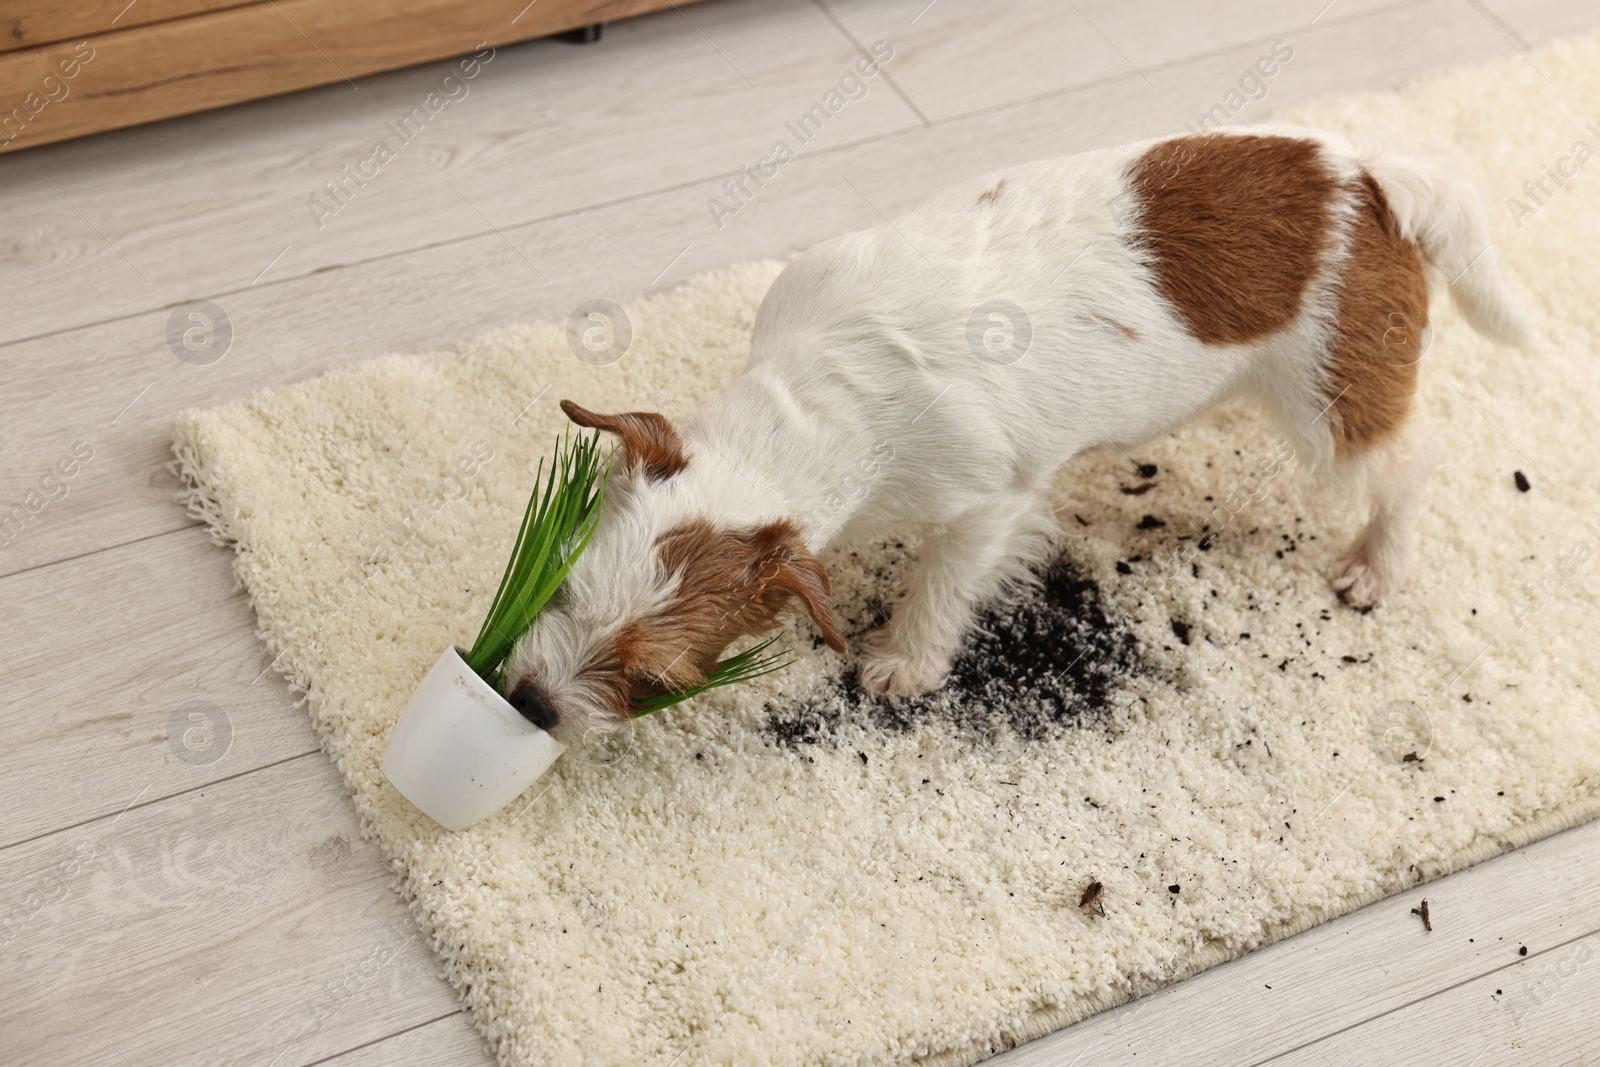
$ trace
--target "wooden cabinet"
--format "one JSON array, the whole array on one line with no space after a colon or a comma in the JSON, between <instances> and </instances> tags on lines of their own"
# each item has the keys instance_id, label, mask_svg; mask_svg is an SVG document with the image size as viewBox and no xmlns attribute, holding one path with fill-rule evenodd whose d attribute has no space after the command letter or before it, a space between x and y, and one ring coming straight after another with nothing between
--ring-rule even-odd
<instances>
[{"instance_id":1,"label":"wooden cabinet","mask_svg":"<svg viewBox=\"0 0 1600 1067\"><path fill-rule=\"evenodd\" d=\"M10 0L0 12L0 153L270 96L552 34L672 6L668 0L132 0Z\"/></svg>"}]
</instances>

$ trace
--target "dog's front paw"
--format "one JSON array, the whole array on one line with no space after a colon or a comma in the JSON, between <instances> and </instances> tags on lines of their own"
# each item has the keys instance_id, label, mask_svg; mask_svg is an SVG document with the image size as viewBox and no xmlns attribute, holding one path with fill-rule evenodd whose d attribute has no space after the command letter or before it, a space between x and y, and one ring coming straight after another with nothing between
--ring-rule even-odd
<instances>
[{"instance_id":1,"label":"dog's front paw","mask_svg":"<svg viewBox=\"0 0 1600 1067\"><path fill-rule=\"evenodd\" d=\"M859 669L859 680L863 689L872 696L894 698L916 696L935 690L941 686L950 669L952 655L950 651L908 652L900 647L889 627L884 627L866 635L862 642L864 651Z\"/></svg>"},{"instance_id":2,"label":"dog's front paw","mask_svg":"<svg viewBox=\"0 0 1600 1067\"><path fill-rule=\"evenodd\" d=\"M1340 562L1331 579L1331 585L1345 603L1353 607L1362 608L1370 607L1398 591L1404 580L1390 568L1383 568L1366 549L1358 548Z\"/></svg>"}]
</instances>

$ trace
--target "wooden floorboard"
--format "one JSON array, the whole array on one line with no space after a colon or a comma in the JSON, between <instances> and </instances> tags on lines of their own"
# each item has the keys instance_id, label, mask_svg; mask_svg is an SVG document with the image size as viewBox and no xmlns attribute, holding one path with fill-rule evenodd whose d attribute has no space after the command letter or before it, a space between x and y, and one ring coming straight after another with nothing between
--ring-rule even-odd
<instances>
[{"instance_id":1,"label":"wooden floorboard","mask_svg":"<svg viewBox=\"0 0 1600 1067\"><path fill-rule=\"evenodd\" d=\"M1315 32L1319 26L1399 6L1390 0L1345 0L1323 12L1328 0L1296 0L1268 5L1248 0L1160 7L1158 15L1150 5L1107 0L1085 0L1072 4L1041 0L992 5L934 3L923 0L822 0L857 40L895 40L898 55L889 73L930 119L939 120L999 106L1042 93L1058 92L1129 74L1151 87L1195 88L1182 70L1166 71L1205 51L1278 38L1291 39Z\"/></svg>"},{"instance_id":2,"label":"wooden floorboard","mask_svg":"<svg viewBox=\"0 0 1600 1067\"><path fill-rule=\"evenodd\" d=\"M543 42L502 50L477 80L319 231L305 201L442 77L440 65L17 155L0 163L0 275L9 297L0 328L0 500L16 501L81 442L94 454L0 552L0 598L10 621L0 663L9 685L1 713L0 1046L22 1063L488 1064L490 1056L409 920L306 720L260 648L247 602L228 577L228 560L175 504L166 433L176 410L229 401L363 357L442 348L505 321L559 317L594 295L619 300L732 261L787 252L907 208L941 183L1000 165L1167 132L1197 118L1280 38L1295 50L1240 121L1322 93L1374 89L1600 24L1600 12L1574 0L1325 0L1059 4L1036 0L987 7L944 0L718 0L613 27L595 49ZM1600 920L1587 892L1600 870L1600 824L1590 824L1375 905L1006 1054L998 1063L1448 1063L1565 1064L1593 1054L1594 965L1585 954ZM832 120L817 142L719 226L707 207L728 174L758 159L875 39L896 45L884 78ZM230 352L209 366L182 363L168 346L169 303L204 296L222 306L234 331ZM1409 907L1428 895L1437 930L1423 934Z\"/></svg>"},{"instance_id":3,"label":"wooden floorboard","mask_svg":"<svg viewBox=\"0 0 1600 1067\"><path fill-rule=\"evenodd\" d=\"M1591 0L1479 0L1486 13L1501 20L1515 35L1519 46L1536 45L1561 35L1593 32L1600 27L1600 12Z\"/></svg>"},{"instance_id":4,"label":"wooden floorboard","mask_svg":"<svg viewBox=\"0 0 1600 1067\"><path fill-rule=\"evenodd\" d=\"M9 1063L45 1065L126 1065L309 1064L454 1010L459 1005L418 928L392 888L392 874L376 847L364 841L335 769L319 752L284 763L0 851L0 880L6 887L5 967L0 970L0 1026ZM130 801L149 783L131 777L123 783Z\"/></svg>"},{"instance_id":5,"label":"wooden floorboard","mask_svg":"<svg viewBox=\"0 0 1600 1067\"><path fill-rule=\"evenodd\" d=\"M0 805L8 815L0 834L0 847L119 811L136 789L145 803L318 749L305 709L296 706L255 634L255 618L230 572L231 554L214 546L202 530L189 529L0 579L0 601L10 606L6 641L0 647L0 676L30 680L25 687L8 686L0 702L0 749L8 753L6 772L0 776Z\"/></svg>"},{"instance_id":6,"label":"wooden floorboard","mask_svg":"<svg viewBox=\"0 0 1600 1067\"><path fill-rule=\"evenodd\" d=\"M1360 1063L1368 1067L1412 1067L1424 1063L1448 1063L1471 1067L1591 1067L1600 1061L1600 1040L1595 1021L1595 1006L1600 1000L1600 934L1590 934L1506 964L1490 972L1358 1026L1354 1026L1270 1061L1273 1067L1321 1067L1328 1064Z\"/></svg>"},{"instance_id":7,"label":"wooden floorboard","mask_svg":"<svg viewBox=\"0 0 1600 1067\"><path fill-rule=\"evenodd\" d=\"M492 1062L484 1040L471 1023L466 1013L462 1011L344 1053L325 1062L331 1067L391 1067L396 1064L408 1067L461 1067L465 1065Z\"/></svg>"}]
</instances>

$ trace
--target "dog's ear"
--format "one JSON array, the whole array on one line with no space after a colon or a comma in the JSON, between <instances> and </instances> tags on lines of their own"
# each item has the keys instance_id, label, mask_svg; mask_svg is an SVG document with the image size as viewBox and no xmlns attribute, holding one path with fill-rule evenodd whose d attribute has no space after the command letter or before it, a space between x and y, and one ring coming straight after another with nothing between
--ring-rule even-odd
<instances>
[{"instance_id":1,"label":"dog's ear","mask_svg":"<svg viewBox=\"0 0 1600 1067\"><path fill-rule=\"evenodd\" d=\"M594 428L618 434L623 442L625 469L632 471L642 470L652 481L664 480L686 468L688 461L678 434L665 417L655 412L631 412L612 415L596 414L568 400L561 400L560 407L573 423L583 428Z\"/></svg>"},{"instance_id":2,"label":"dog's ear","mask_svg":"<svg viewBox=\"0 0 1600 1067\"><path fill-rule=\"evenodd\" d=\"M757 531L756 540L763 548L757 582L758 594L770 590L790 595L804 606L829 647L843 655L847 650L847 645L833 618L830 581L822 564L802 543L793 525L785 520L764 525Z\"/></svg>"},{"instance_id":3,"label":"dog's ear","mask_svg":"<svg viewBox=\"0 0 1600 1067\"><path fill-rule=\"evenodd\" d=\"M680 524L659 538L657 552L663 570L674 579L671 599L650 615L627 623L612 639L596 670L590 672L598 684L608 685L619 708L638 700L637 687L654 687L654 692L697 684L711 671L729 645L741 638L766 633L796 601L808 612L829 646L842 655L848 648L833 619L830 581L821 563L803 544L797 527L786 519L738 529L717 528L704 518L693 518Z\"/></svg>"}]
</instances>

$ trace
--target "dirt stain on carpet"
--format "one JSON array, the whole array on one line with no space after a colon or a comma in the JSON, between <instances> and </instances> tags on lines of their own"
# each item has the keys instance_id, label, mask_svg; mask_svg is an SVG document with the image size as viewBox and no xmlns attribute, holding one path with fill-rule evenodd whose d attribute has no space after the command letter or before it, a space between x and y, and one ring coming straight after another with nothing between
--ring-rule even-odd
<instances>
[{"instance_id":1,"label":"dirt stain on carpet","mask_svg":"<svg viewBox=\"0 0 1600 1067\"><path fill-rule=\"evenodd\" d=\"M1105 716L1113 709L1113 698L1133 679L1154 672L1125 621L1107 612L1098 584L1070 562L1061 558L1039 572L1040 582L1021 596L982 613L941 690L919 697L894 701L873 698L861 689L854 665L830 684L826 692L802 703L768 704L767 734L778 744L787 748L828 742L842 722L859 721L883 731L905 732L920 724L938 722L975 740L1005 736L1033 742ZM879 625L886 614L876 604L878 616L862 628L862 633Z\"/></svg>"}]
</instances>

